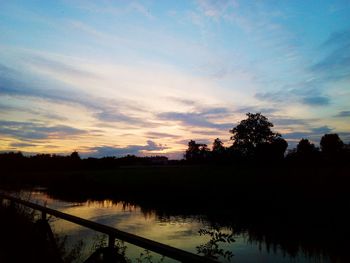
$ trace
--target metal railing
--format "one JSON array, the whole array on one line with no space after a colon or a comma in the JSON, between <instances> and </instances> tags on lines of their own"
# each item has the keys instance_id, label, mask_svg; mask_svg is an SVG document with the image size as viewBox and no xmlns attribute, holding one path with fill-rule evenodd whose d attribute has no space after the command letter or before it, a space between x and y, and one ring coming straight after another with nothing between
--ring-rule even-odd
<instances>
[{"instance_id":1,"label":"metal railing","mask_svg":"<svg viewBox=\"0 0 350 263\"><path fill-rule=\"evenodd\" d=\"M173 259L177 260L181 262L192 263L198 262L209 263L217 263L217 261L207 258L170 246L145 238L129 233L122 231L112 227L101 224L65 213L46 207L27 201L11 196L0 193L0 199L4 199L13 202L32 208L32 209L40 211L42 219L46 220L47 214L60 218L65 220L94 230L108 235L108 247L113 248L115 243L115 239L119 239L142 248L152 251Z\"/></svg>"}]
</instances>

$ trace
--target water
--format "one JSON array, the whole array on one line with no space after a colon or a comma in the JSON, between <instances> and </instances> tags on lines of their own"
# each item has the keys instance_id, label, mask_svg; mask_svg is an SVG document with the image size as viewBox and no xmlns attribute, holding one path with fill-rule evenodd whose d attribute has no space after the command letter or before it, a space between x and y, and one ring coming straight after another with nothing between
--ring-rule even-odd
<instances>
[{"instance_id":1,"label":"water","mask_svg":"<svg viewBox=\"0 0 350 263\"><path fill-rule=\"evenodd\" d=\"M213 232L212 226L205 216L198 215L184 216L160 216L154 211L144 210L138 206L110 200L78 202L69 202L52 198L44 192L40 191L22 191L20 195L23 198L28 199L39 204L44 204L51 208L70 214L113 227L134 234L194 253L198 252L197 247L206 243L210 240L209 235L200 235L199 232L202 228ZM326 263L332 261L320 253L313 255L308 255L302 252L302 248L291 256L277 244L274 248L269 247L267 243L260 240L255 240L246 232L235 233L235 229L224 227L219 228L220 233L234 234L235 243L220 243L220 248L233 253L233 257L229 260L221 257L219 261L226 262L249 263L280 263L303 262L308 263L315 262ZM103 240L103 236L89 229L81 227L72 223L52 217L50 223L55 233L62 237L67 235L67 246L71 247L81 239L84 243L81 260L86 258L93 250L94 245ZM125 243L127 247L127 256L134 261L145 251L132 245ZM153 262L158 262L160 255L153 255ZM174 262L169 259L165 259L164 262Z\"/></svg>"}]
</instances>

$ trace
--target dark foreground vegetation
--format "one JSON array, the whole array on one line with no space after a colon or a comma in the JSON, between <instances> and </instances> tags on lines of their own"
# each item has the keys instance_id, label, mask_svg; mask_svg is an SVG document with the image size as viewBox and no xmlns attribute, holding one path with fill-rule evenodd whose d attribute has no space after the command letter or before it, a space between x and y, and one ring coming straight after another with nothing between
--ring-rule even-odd
<instances>
[{"instance_id":1,"label":"dark foreground vegetation","mask_svg":"<svg viewBox=\"0 0 350 263\"><path fill-rule=\"evenodd\" d=\"M279 246L290 255L295 255L301 248L306 254L315 255L326 254L334 262L350 262L346 246L350 231L349 223L350 197L350 156L349 145L343 143L337 134L327 134L322 137L319 149L307 139L302 139L295 149L286 154L287 144L281 135L271 130L272 124L262 114L250 114L236 127L231 130L233 143L231 147L224 147L220 140L216 139L211 150L205 145L190 141L185 156L185 160L172 162L163 157L141 157L130 156L119 158L112 157L81 159L76 151L69 156L40 155L26 157L19 153L6 153L0 155L0 162L3 172L0 178L1 187L18 188L37 186L46 187L49 194L57 198L76 201L109 198L140 205L145 212L154 211L161 217L173 215L202 215L216 227L230 227L236 232L247 232L253 242L262 242L272 249Z\"/></svg>"},{"instance_id":2,"label":"dark foreground vegetation","mask_svg":"<svg viewBox=\"0 0 350 263\"><path fill-rule=\"evenodd\" d=\"M51 235L52 241L46 231L45 226L43 221L39 220L34 211L18 205L1 200L0 205L0 231L1 235L0 242L0 262L9 262L48 263L71 263L79 257L80 253L81 244L67 251L65 247L65 241L57 236Z\"/></svg>"}]
</instances>

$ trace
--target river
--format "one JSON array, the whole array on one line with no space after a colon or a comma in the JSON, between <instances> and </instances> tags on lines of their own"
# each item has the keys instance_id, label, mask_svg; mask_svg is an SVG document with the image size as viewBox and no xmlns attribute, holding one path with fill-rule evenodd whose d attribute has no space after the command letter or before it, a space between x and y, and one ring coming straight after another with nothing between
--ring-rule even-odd
<instances>
[{"instance_id":1,"label":"river","mask_svg":"<svg viewBox=\"0 0 350 263\"><path fill-rule=\"evenodd\" d=\"M207 230L209 233L218 232L226 234L233 234L234 242L227 243L221 242L218 243L222 249L233 257L227 258L219 257L220 261L225 262L250 263L293 263L297 262L304 263L318 262L322 263L333 262L328 256L324 255L320 252L313 254L308 253L301 247L297 250L291 253L284 247L275 244L273 247L262 240L255 239L246 231L236 233L234 228L230 227L218 227L213 230L213 225L204 215L173 215L161 216L154 211L146 210L141 207L136 205L132 205L122 202L117 202L108 199L100 201L90 200L82 202L69 202L51 197L45 191L37 190L35 191L23 191L18 195L22 198L70 214L103 224L178 248L195 253L198 253L198 247L207 243L210 239L209 234L204 234L200 235L200 231ZM51 217L50 222L54 232L61 237L67 236L66 246L73 247L78 241L83 241L82 255L80 261L84 259L93 251L93 247L105 240L102 235L91 230L57 218ZM127 250L127 256L134 262L140 257L140 253L146 253L143 250L132 245L125 243ZM158 262L161 257L152 253L152 262ZM175 262L165 258L163 262Z\"/></svg>"}]
</instances>

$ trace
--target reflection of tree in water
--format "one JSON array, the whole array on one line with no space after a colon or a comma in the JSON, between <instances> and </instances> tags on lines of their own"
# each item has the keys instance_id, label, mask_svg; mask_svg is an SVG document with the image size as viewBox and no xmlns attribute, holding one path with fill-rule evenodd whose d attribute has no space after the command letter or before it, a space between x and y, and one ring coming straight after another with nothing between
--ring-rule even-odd
<instances>
[{"instance_id":1,"label":"reflection of tree in water","mask_svg":"<svg viewBox=\"0 0 350 263\"><path fill-rule=\"evenodd\" d=\"M197 251L198 254L202 254L206 257L213 259L223 258L227 260L227 261L231 261L232 256L233 258L233 254L232 252L221 247L223 244L228 243L232 243L236 241L233 237L233 232L229 233L225 233L221 231L220 227L214 226L216 227L214 227L210 229L203 229L203 228L199 230L199 234L202 236L208 236L211 238L210 239L207 243L200 245L196 247Z\"/></svg>"}]
</instances>

